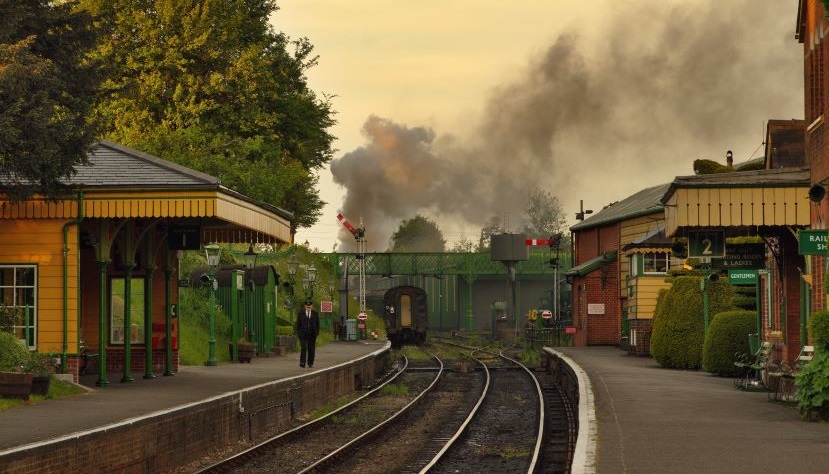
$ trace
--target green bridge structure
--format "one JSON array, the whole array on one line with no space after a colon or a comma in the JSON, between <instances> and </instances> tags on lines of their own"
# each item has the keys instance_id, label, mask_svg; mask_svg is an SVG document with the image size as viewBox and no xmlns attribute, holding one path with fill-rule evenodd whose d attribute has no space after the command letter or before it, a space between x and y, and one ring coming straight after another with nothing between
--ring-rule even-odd
<instances>
[{"instance_id":1,"label":"green bridge structure","mask_svg":"<svg viewBox=\"0 0 829 474\"><path fill-rule=\"evenodd\" d=\"M429 304L429 327L441 329L464 329L471 331L493 324L494 313L505 310L503 304L509 297L509 283L507 267L504 263L492 259L489 253L320 253L316 255L330 262L332 274L341 282L344 275L351 277L360 275L360 263L364 264L367 289L370 276L373 283L371 287L374 292L402 284L410 284L424 288L427 292ZM515 308L515 324L530 309L551 309L553 293L563 304L558 308L566 308L569 304L569 291L562 291L562 284L565 280L564 275L570 268L570 255L566 251L558 254L559 268L553 268L550 264L551 252L547 250L530 249L528 261L517 261L515 268L516 283ZM554 282L557 278L560 286L558 293L554 292ZM352 292L352 288L340 288L340 291Z\"/></svg>"}]
</instances>

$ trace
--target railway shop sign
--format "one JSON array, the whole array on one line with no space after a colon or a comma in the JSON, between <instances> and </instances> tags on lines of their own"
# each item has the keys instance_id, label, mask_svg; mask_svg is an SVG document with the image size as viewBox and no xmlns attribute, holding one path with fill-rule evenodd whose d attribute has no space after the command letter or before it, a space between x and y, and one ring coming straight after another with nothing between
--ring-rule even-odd
<instances>
[{"instance_id":1,"label":"railway shop sign","mask_svg":"<svg viewBox=\"0 0 829 474\"><path fill-rule=\"evenodd\" d=\"M827 229L803 229L798 231L798 249L800 255L827 255Z\"/></svg>"}]
</instances>

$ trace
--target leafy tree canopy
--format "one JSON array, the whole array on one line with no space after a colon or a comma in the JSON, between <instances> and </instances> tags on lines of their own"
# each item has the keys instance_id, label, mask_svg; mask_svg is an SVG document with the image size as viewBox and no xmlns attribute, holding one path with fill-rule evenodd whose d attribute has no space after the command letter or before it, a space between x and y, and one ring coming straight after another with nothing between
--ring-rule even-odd
<instances>
[{"instance_id":1,"label":"leafy tree canopy","mask_svg":"<svg viewBox=\"0 0 829 474\"><path fill-rule=\"evenodd\" d=\"M444 252L446 243L442 233L435 222L418 214L417 216L411 219L402 221L397 231L392 235L389 252Z\"/></svg>"},{"instance_id":2,"label":"leafy tree canopy","mask_svg":"<svg viewBox=\"0 0 829 474\"><path fill-rule=\"evenodd\" d=\"M24 200L35 194L42 194L50 198L58 198L68 190L62 183L73 174L76 166L87 162L87 154L97 135L97 129L87 118L97 99L96 91L99 79L95 65L86 55L94 43L90 15L72 10L73 2L57 2L46 0L0 0L0 118L0 177L7 187L4 191L13 201Z\"/></svg>"},{"instance_id":3,"label":"leafy tree canopy","mask_svg":"<svg viewBox=\"0 0 829 474\"><path fill-rule=\"evenodd\" d=\"M294 40L274 31L267 21L278 10L274 0L80 0L82 7L96 15L102 38L95 52L96 58L109 68L103 87L103 100L95 114L104 124L107 138L220 177L224 184L245 194L295 213L292 231L316 223L323 203L318 196L316 172L331 160L333 137L327 130L335 123L328 96L321 99L309 89L304 72L317 63L308 39Z\"/></svg>"},{"instance_id":4,"label":"leafy tree canopy","mask_svg":"<svg viewBox=\"0 0 829 474\"><path fill-rule=\"evenodd\" d=\"M537 189L530 193L527 199L525 214L528 223L525 227L524 232L527 236L535 238L547 238L553 234L562 233L565 227L566 222L563 209L557 197L551 195L547 190Z\"/></svg>"}]
</instances>

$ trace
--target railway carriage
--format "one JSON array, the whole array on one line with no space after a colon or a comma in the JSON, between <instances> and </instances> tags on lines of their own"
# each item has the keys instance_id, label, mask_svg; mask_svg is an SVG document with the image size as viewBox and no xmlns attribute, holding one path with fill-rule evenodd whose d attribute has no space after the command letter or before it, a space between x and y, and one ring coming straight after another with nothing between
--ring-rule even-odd
<instances>
[{"instance_id":1,"label":"railway carriage","mask_svg":"<svg viewBox=\"0 0 829 474\"><path fill-rule=\"evenodd\" d=\"M387 337L391 342L393 347L399 347L405 344L421 344L425 342L428 318L427 293L420 287L405 285L392 288L385 292L383 300L384 305L383 316L385 324Z\"/></svg>"}]
</instances>

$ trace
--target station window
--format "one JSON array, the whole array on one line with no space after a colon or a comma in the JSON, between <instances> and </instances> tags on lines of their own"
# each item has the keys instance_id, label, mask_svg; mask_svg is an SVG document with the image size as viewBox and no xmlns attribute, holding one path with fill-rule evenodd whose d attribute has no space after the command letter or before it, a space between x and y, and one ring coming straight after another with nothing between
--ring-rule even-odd
<instances>
[{"instance_id":1,"label":"station window","mask_svg":"<svg viewBox=\"0 0 829 474\"><path fill-rule=\"evenodd\" d=\"M37 270L36 265L0 265L0 330L14 334L20 340L25 341L29 348L36 348L37 322L36 292Z\"/></svg>"},{"instance_id":2,"label":"station window","mask_svg":"<svg viewBox=\"0 0 829 474\"><path fill-rule=\"evenodd\" d=\"M670 266L670 255L666 252L648 252L643 254L643 272L647 274L666 274Z\"/></svg>"},{"instance_id":3,"label":"station window","mask_svg":"<svg viewBox=\"0 0 829 474\"><path fill-rule=\"evenodd\" d=\"M130 286L130 327L125 329L126 287L126 278L112 278L110 288L110 339L112 344L124 344L124 333L129 332L131 344L144 344L145 300L144 282L143 278L132 278Z\"/></svg>"}]
</instances>

